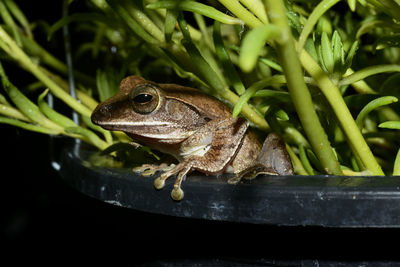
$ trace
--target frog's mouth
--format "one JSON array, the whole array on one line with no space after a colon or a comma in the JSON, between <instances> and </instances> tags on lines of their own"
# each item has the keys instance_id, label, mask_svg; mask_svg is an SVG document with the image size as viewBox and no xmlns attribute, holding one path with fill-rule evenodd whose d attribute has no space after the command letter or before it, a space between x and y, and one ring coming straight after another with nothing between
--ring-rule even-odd
<instances>
[{"instance_id":1,"label":"frog's mouth","mask_svg":"<svg viewBox=\"0 0 400 267\"><path fill-rule=\"evenodd\" d=\"M98 118L94 112L91 118L93 123L107 130L114 131L120 131L124 132L133 138L137 140L145 139L146 140L151 140L155 142L177 143L182 141L191 135L195 131L184 131L177 125L175 123L162 121L147 121L143 122L131 121L104 120L102 117Z\"/></svg>"}]
</instances>

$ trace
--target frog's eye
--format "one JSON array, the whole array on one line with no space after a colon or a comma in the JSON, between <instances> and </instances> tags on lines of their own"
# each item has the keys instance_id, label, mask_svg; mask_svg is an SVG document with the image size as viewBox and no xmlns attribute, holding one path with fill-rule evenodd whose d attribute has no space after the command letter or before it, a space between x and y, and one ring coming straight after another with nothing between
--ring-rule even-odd
<instances>
[{"instance_id":1,"label":"frog's eye","mask_svg":"<svg viewBox=\"0 0 400 267\"><path fill-rule=\"evenodd\" d=\"M140 104L146 103L151 101L153 97L152 96L151 94L143 93L138 95L133 98L133 101Z\"/></svg>"},{"instance_id":2,"label":"frog's eye","mask_svg":"<svg viewBox=\"0 0 400 267\"><path fill-rule=\"evenodd\" d=\"M154 86L150 84L141 84L132 89L130 96L131 102L133 109L136 113L143 114L147 114L153 112L159 105L160 98L158 92Z\"/></svg>"}]
</instances>

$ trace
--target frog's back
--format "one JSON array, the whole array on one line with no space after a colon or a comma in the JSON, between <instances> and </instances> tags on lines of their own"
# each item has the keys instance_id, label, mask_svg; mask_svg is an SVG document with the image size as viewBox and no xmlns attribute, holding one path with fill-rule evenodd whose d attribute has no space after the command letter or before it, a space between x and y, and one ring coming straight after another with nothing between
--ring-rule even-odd
<instances>
[{"instance_id":1,"label":"frog's back","mask_svg":"<svg viewBox=\"0 0 400 267\"><path fill-rule=\"evenodd\" d=\"M174 84L158 84L166 93L168 97L178 99L185 102L186 104L191 105L200 110L205 114L212 115L216 117L232 117L231 109L226 105L219 100L202 92L199 90Z\"/></svg>"}]
</instances>

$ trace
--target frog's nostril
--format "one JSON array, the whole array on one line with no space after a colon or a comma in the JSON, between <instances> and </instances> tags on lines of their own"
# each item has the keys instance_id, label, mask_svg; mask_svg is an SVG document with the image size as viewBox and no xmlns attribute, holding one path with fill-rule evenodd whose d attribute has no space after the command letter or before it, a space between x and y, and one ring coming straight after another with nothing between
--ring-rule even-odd
<instances>
[{"instance_id":1,"label":"frog's nostril","mask_svg":"<svg viewBox=\"0 0 400 267\"><path fill-rule=\"evenodd\" d=\"M110 117L111 116L110 109L108 105L106 105L96 109L92 114L91 119L94 124L100 124L105 121L107 121Z\"/></svg>"},{"instance_id":2,"label":"frog's nostril","mask_svg":"<svg viewBox=\"0 0 400 267\"><path fill-rule=\"evenodd\" d=\"M108 105L106 106L104 106L100 108L99 112L104 115L108 115L110 114L109 110L110 112L110 109Z\"/></svg>"}]
</instances>

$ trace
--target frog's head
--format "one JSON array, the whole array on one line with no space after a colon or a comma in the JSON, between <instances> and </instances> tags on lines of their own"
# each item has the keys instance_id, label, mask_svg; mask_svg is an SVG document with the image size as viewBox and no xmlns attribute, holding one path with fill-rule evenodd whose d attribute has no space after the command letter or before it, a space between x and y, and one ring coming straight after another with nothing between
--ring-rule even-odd
<instances>
[{"instance_id":1,"label":"frog's head","mask_svg":"<svg viewBox=\"0 0 400 267\"><path fill-rule=\"evenodd\" d=\"M176 97L169 94L157 84L146 80L141 77L135 76L131 76L124 79L121 83L119 92L114 96L98 105L92 114L91 118L93 123L102 127L108 130L122 131L134 138L138 140L168 142L173 143L182 141L189 136L199 127L206 123L195 108Z\"/></svg>"}]
</instances>

